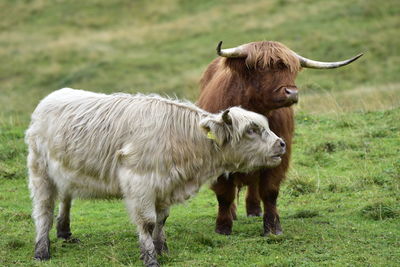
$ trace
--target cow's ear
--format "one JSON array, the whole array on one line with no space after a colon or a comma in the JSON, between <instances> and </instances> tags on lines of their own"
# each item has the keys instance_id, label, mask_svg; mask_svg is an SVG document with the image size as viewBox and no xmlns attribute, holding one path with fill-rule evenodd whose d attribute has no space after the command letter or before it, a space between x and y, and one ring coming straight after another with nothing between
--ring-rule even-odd
<instances>
[{"instance_id":1,"label":"cow's ear","mask_svg":"<svg viewBox=\"0 0 400 267\"><path fill-rule=\"evenodd\" d=\"M214 141L220 146L224 145L229 139L229 132L226 126L224 121L219 118L205 118L200 121L200 126L207 138Z\"/></svg>"}]
</instances>

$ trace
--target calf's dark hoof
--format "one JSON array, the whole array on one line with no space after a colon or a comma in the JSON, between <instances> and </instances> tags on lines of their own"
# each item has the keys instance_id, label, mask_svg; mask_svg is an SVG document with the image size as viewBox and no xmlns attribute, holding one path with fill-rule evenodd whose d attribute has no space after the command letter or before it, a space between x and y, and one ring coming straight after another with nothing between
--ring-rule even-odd
<instances>
[{"instance_id":1,"label":"calf's dark hoof","mask_svg":"<svg viewBox=\"0 0 400 267\"><path fill-rule=\"evenodd\" d=\"M70 238L72 234L71 232L67 231L66 232L62 231L63 232L59 231L57 233L57 238L66 239L64 240L70 239Z\"/></svg>"},{"instance_id":2,"label":"calf's dark hoof","mask_svg":"<svg viewBox=\"0 0 400 267\"><path fill-rule=\"evenodd\" d=\"M166 241L155 241L153 242L154 244L157 255L161 255L165 253L168 253L169 251Z\"/></svg>"},{"instance_id":3,"label":"calf's dark hoof","mask_svg":"<svg viewBox=\"0 0 400 267\"><path fill-rule=\"evenodd\" d=\"M35 252L35 254L34 258L37 260L43 261L51 259L50 258L50 253L48 252Z\"/></svg>"},{"instance_id":4,"label":"calf's dark hoof","mask_svg":"<svg viewBox=\"0 0 400 267\"><path fill-rule=\"evenodd\" d=\"M43 250L35 250L35 253L34 258L37 260L43 261L45 260L49 260L50 258L50 251L47 249Z\"/></svg>"},{"instance_id":5,"label":"calf's dark hoof","mask_svg":"<svg viewBox=\"0 0 400 267\"><path fill-rule=\"evenodd\" d=\"M45 237L41 239L35 244L35 251L34 258L37 260L41 260L41 261L50 259L50 240L47 238Z\"/></svg>"},{"instance_id":6,"label":"calf's dark hoof","mask_svg":"<svg viewBox=\"0 0 400 267\"><path fill-rule=\"evenodd\" d=\"M142 260L143 260L145 266L148 267L158 267L160 266L156 258L151 256L150 254L146 253L142 253L141 257L139 258Z\"/></svg>"}]
</instances>

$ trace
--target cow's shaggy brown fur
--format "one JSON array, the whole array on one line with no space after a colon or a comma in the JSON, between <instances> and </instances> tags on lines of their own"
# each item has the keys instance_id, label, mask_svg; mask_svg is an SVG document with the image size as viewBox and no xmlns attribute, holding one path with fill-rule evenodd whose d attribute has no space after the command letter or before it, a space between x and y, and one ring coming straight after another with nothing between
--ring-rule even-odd
<instances>
[{"instance_id":1,"label":"cow's shaggy brown fur","mask_svg":"<svg viewBox=\"0 0 400 267\"><path fill-rule=\"evenodd\" d=\"M282 232L276 205L280 185L288 169L291 150L292 138L294 131L294 118L291 106L294 102L292 98L288 97L288 88L297 94L297 88L295 84L295 78L301 69L300 62L293 52L281 43L268 41L269 42L256 42L247 44L245 48L247 52L247 58L228 58L218 57L210 64L204 73L200 83L201 91L198 106L210 112L218 112L232 106L239 105L244 108L268 116L271 129L287 143L287 152L283 158L281 165L272 169L266 169L248 174L230 174L228 179L223 176L219 177L217 183L211 185L217 196L219 204L219 211L216 226L216 233L230 234L232 230L232 220L237 216L234 201L237 186L249 185L246 200L247 216L261 216L260 199L264 202L264 234L273 233L278 235Z\"/></svg>"}]
</instances>

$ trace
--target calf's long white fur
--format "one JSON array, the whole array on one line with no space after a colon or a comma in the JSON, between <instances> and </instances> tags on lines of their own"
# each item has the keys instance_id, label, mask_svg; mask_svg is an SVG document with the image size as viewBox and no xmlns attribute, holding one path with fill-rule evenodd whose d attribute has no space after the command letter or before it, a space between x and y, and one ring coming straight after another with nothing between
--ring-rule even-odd
<instances>
[{"instance_id":1,"label":"calf's long white fur","mask_svg":"<svg viewBox=\"0 0 400 267\"><path fill-rule=\"evenodd\" d=\"M167 249L164 233L162 229L172 204L184 201L198 191L201 185L227 171L245 171L267 166L274 167L280 163L280 157L284 152L284 142L269 130L267 120L261 115L236 107L219 114L211 114L188 102L166 99L156 95L145 96L141 95L117 94L107 95L65 88L52 93L42 100L33 113L30 126L26 133L26 141L29 147L28 163L29 173L29 186L33 203L33 217L35 221L37 234L36 238L35 257L39 259L48 259L50 255L49 231L52 226L53 212L56 198L60 198L60 211L57 224L57 236L67 239L71 236L69 218L71 200L78 197L85 198L102 198L119 197L125 200L127 209L138 230L142 258L147 266L158 266L156 255Z\"/></svg>"}]
</instances>

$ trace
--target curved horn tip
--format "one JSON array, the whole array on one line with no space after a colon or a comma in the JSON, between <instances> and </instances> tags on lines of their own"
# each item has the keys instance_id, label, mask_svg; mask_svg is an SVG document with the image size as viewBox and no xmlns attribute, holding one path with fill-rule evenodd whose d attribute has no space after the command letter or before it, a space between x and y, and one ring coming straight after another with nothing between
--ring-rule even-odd
<instances>
[{"instance_id":1,"label":"curved horn tip","mask_svg":"<svg viewBox=\"0 0 400 267\"><path fill-rule=\"evenodd\" d=\"M363 53L361 53L357 55L352 58L348 59L350 60L345 61L343 65L342 66L348 65L349 64L355 61L359 58L365 54Z\"/></svg>"},{"instance_id":2,"label":"curved horn tip","mask_svg":"<svg viewBox=\"0 0 400 267\"><path fill-rule=\"evenodd\" d=\"M220 41L217 46L216 50L218 55L221 55L221 49L223 41Z\"/></svg>"},{"instance_id":3,"label":"curved horn tip","mask_svg":"<svg viewBox=\"0 0 400 267\"><path fill-rule=\"evenodd\" d=\"M359 54L354 57L353 57L352 61L356 60L364 55L364 53L361 53Z\"/></svg>"},{"instance_id":4,"label":"curved horn tip","mask_svg":"<svg viewBox=\"0 0 400 267\"><path fill-rule=\"evenodd\" d=\"M361 53L349 59L343 61L333 62L322 62L308 59L301 56L297 54L296 55L299 59L302 67L308 68L321 69L330 69L337 68L348 65L349 64L353 62L362 56L365 53Z\"/></svg>"}]
</instances>

